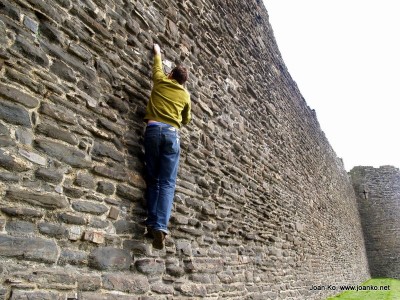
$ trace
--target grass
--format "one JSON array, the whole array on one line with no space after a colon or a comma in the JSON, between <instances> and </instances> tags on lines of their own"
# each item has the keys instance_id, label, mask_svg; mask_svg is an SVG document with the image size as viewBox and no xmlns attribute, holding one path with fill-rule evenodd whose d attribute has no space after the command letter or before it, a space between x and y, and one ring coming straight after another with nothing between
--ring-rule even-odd
<instances>
[{"instance_id":1,"label":"grass","mask_svg":"<svg viewBox=\"0 0 400 300\"><path fill-rule=\"evenodd\" d=\"M335 300L339 299L344 300L400 300L400 280L393 279L387 278L378 278L374 279L371 279L362 284L359 288L363 289L361 290L345 291L340 294L333 297L328 298L327 300Z\"/></svg>"}]
</instances>

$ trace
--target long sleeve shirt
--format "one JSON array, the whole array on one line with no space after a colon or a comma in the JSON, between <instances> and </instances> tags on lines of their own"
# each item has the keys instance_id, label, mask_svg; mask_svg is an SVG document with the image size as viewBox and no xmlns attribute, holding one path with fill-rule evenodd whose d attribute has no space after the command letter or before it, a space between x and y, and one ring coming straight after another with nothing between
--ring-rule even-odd
<instances>
[{"instance_id":1,"label":"long sleeve shirt","mask_svg":"<svg viewBox=\"0 0 400 300\"><path fill-rule=\"evenodd\" d=\"M154 57L153 74L153 86L150 98L146 110L145 121L152 120L165 123L173 126L179 129L181 125L189 123L191 116L191 104L189 92L180 84L176 80L167 78L162 69L161 55L157 53Z\"/></svg>"}]
</instances>

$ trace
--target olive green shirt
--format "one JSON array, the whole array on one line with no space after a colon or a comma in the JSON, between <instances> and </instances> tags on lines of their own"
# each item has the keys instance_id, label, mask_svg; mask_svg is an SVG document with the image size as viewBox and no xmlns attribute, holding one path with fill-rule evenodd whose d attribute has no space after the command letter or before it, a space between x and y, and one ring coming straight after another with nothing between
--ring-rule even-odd
<instances>
[{"instance_id":1,"label":"olive green shirt","mask_svg":"<svg viewBox=\"0 0 400 300\"><path fill-rule=\"evenodd\" d=\"M153 87L146 111L145 120L153 120L171 125L179 129L181 125L189 123L191 116L191 106L190 95L186 89L174 79L169 79L164 73L162 69L161 55L157 53L154 57L153 74Z\"/></svg>"}]
</instances>

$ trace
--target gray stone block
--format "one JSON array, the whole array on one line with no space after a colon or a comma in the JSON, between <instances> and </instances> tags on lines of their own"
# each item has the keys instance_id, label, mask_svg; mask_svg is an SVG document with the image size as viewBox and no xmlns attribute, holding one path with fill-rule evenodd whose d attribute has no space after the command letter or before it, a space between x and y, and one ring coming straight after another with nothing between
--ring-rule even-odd
<instances>
[{"instance_id":1,"label":"gray stone block","mask_svg":"<svg viewBox=\"0 0 400 300\"><path fill-rule=\"evenodd\" d=\"M34 108L38 106L39 104L39 99L28 94L20 90L22 89L18 89L14 87L0 83L0 96L1 96L8 100L21 104L26 107L29 108Z\"/></svg>"},{"instance_id":2,"label":"gray stone block","mask_svg":"<svg viewBox=\"0 0 400 300\"><path fill-rule=\"evenodd\" d=\"M37 205L44 208L51 209L66 208L69 204L65 196L54 194L46 194L34 192L28 190L24 190L16 187L10 187L6 192L5 199L19 201L28 203L32 205Z\"/></svg>"},{"instance_id":3,"label":"gray stone block","mask_svg":"<svg viewBox=\"0 0 400 300\"><path fill-rule=\"evenodd\" d=\"M65 265L67 264L81 266L87 265L88 261L88 255L86 252L82 251L76 251L68 249L64 249L63 251L62 249L58 263L60 265Z\"/></svg>"},{"instance_id":4,"label":"gray stone block","mask_svg":"<svg viewBox=\"0 0 400 300\"><path fill-rule=\"evenodd\" d=\"M148 280L146 276L139 274L115 274L109 273L103 277L103 287L108 290L114 290L127 292L133 294L143 294L147 292L150 288Z\"/></svg>"},{"instance_id":5,"label":"gray stone block","mask_svg":"<svg viewBox=\"0 0 400 300\"><path fill-rule=\"evenodd\" d=\"M13 48L14 49L19 52L24 56L31 60L35 63L38 64L43 67L47 67L49 64L49 60L46 54L41 47L39 47L31 40L21 37L23 36L18 36L14 45Z\"/></svg>"},{"instance_id":6,"label":"gray stone block","mask_svg":"<svg viewBox=\"0 0 400 300\"><path fill-rule=\"evenodd\" d=\"M83 225L87 224L87 222L85 218L81 216L74 215L69 213L60 213L58 217L59 217L59 220L63 222L68 224Z\"/></svg>"},{"instance_id":7,"label":"gray stone block","mask_svg":"<svg viewBox=\"0 0 400 300\"><path fill-rule=\"evenodd\" d=\"M115 187L113 183L104 181L100 181L98 182L97 191L99 192L106 195L112 195L115 191Z\"/></svg>"},{"instance_id":8,"label":"gray stone block","mask_svg":"<svg viewBox=\"0 0 400 300\"><path fill-rule=\"evenodd\" d=\"M114 146L100 142L95 141L92 151L92 155L94 156L103 157L108 157L118 162L123 162L124 158L123 154L115 149Z\"/></svg>"},{"instance_id":9,"label":"gray stone block","mask_svg":"<svg viewBox=\"0 0 400 300\"><path fill-rule=\"evenodd\" d=\"M59 77L64 80L72 83L76 83L77 81L77 79L72 69L66 65L66 64L59 60L55 60L57 61L54 61L50 68L50 69L53 73Z\"/></svg>"},{"instance_id":10,"label":"gray stone block","mask_svg":"<svg viewBox=\"0 0 400 300\"><path fill-rule=\"evenodd\" d=\"M1 119L11 124L17 125L21 125L25 127L32 127L32 123L31 119L30 114L25 108L19 105L12 104L1 100L0 103L0 119Z\"/></svg>"},{"instance_id":11,"label":"gray stone block","mask_svg":"<svg viewBox=\"0 0 400 300\"><path fill-rule=\"evenodd\" d=\"M0 149L0 166L7 170L17 172L21 172L29 170L32 166L24 160L9 153Z\"/></svg>"},{"instance_id":12,"label":"gray stone block","mask_svg":"<svg viewBox=\"0 0 400 300\"><path fill-rule=\"evenodd\" d=\"M40 233L48 236L60 239L68 237L68 233L67 229L63 226L59 224L46 222L44 222L38 224L38 228Z\"/></svg>"},{"instance_id":13,"label":"gray stone block","mask_svg":"<svg viewBox=\"0 0 400 300\"><path fill-rule=\"evenodd\" d=\"M43 262L48 263L55 263L58 257L58 247L54 241L37 238L28 238L14 237L2 234L0 234L0 252L2 256L26 260L33 261Z\"/></svg>"},{"instance_id":14,"label":"gray stone block","mask_svg":"<svg viewBox=\"0 0 400 300\"><path fill-rule=\"evenodd\" d=\"M59 143L46 139L36 139L35 144L37 148L44 151L48 155L53 157L74 167L83 168L87 168L91 166L91 162L89 157L84 152L77 149L76 148Z\"/></svg>"},{"instance_id":15,"label":"gray stone block","mask_svg":"<svg viewBox=\"0 0 400 300\"><path fill-rule=\"evenodd\" d=\"M88 213L92 214L99 215L103 214L108 211L108 207L102 204L86 201L76 201L72 203L72 208L75 210L79 212Z\"/></svg>"},{"instance_id":16,"label":"gray stone block","mask_svg":"<svg viewBox=\"0 0 400 300\"><path fill-rule=\"evenodd\" d=\"M23 221L17 220L10 220L12 221L8 221L5 228L8 233L14 236L27 236L31 235L35 232L36 228L35 224L30 222Z\"/></svg>"},{"instance_id":17,"label":"gray stone block","mask_svg":"<svg viewBox=\"0 0 400 300\"><path fill-rule=\"evenodd\" d=\"M43 217L44 213L38 210L21 207L2 207L1 210L4 213L10 216L16 217L27 218L39 218Z\"/></svg>"},{"instance_id":18,"label":"gray stone block","mask_svg":"<svg viewBox=\"0 0 400 300\"><path fill-rule=\"evenodd\" d=\"M70 144L75 146L78 145L78 140L75 134L72 133L68 130L61 129L59 126L55 126L48 124L41 123L36 127L36 131L48 137L64 141Z\"/></svg>"},{"instance_id":19,"label":"gray stone block","mask_svg":"<svg viewBox=\"0 0 400 300\"><path fill-rule=\"evenodd\" d=\"M60 171L55 169L39 168L38 168L35 173L35 176L40 179L45 180L45 181L57 184L62 182L63 177L63 173Z\"/></svg>"},{"instance_id":20,"label":"gray stone block","mask_svg":"<svg viewBox=\"0 0 400 300\"><path fill-rule=\"evenodd\" d=\"M94 178L93 175L87 173L79 172L78 172L74 183L79 186L82 187L89 189L94 189L96 185L95 184Z\"/></svg>"},{"instance_id":21,"label":"gray stone block","mask_svg":"<svg viewBox=\"0 0 400 300\"><path fill-rule=\"evenodd\" d=\"M162 260L143 258L145 259L137 259L135 262L135 266L138 271L146 275L160 275L164 273L165 271L165 262Z\"/></svg>"},{"instance_id":22,"label":"gray stone block","mask_svg":"<svg viewBox=\"0 0 400 300\"><path fill-rule=\"evenodd\" d=\"M142 199L144 195L144 194L143 190L129 186L125 184L118 184L117 187L116 193L119 197L132 201L138 201Z\"/></svg>"},{"instance_id":23,"label":"gray stone block","mask_svg":"<svg viewBox=\"0 0 400 300\"><path fill-rule=\"evenodd\" d=\"M90 253L89 260L89 266L90 266L96 269L103 270L113 271L120 270L128 270L133 262L133 260L128 251L121 249L109 247L101 247L95 249Z\"/></svg>"}]
</instances>

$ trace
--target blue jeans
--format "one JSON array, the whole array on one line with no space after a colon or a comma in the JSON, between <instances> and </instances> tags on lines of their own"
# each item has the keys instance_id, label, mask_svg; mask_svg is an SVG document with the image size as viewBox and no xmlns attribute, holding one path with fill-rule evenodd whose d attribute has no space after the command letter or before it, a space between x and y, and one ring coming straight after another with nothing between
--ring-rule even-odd
<instances>
[{"instance_id":1,"label":"blue jeans","mask_svg":"<svg viewBox=\"0 0 400 300\"><path fill-rule=\"evenodd\" d=\"M176 179L178 170L180 153L180 143L178 130L172 126L162 123L157 125L148 125L146 129L144 142L145 146L146 174L147 190L146 199L147 197L147 214L146 225L156 230L160 230L168 234L167 227L171 213L176 183Z\"/></svg>"}]
</instances>

